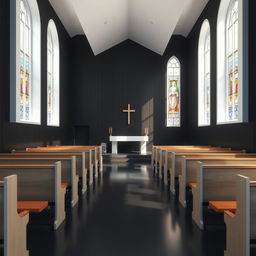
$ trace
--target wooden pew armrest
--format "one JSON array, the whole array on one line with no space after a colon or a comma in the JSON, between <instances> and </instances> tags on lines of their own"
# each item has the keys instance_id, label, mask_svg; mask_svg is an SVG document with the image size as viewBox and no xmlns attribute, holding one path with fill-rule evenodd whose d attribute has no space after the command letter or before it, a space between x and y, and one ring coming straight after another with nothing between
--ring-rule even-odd
<instances>
[{"instance_id":1,"label":"wooden pew armrest","mask_svg":"<svg viewBox=\"0 0 256 256\"><path fill-rule=\"evenodd\" d=\"M23 211L22 210L19 214L19 217L23 217L29 214L29 211L27 210Z\"/></svg>"},{"instance_id":2,"label":"wooden pew armrest","mask_svg":"<svg viewBox=\"0 0 256 256\"><path fill-rule=\"evenodd\" d=\"M235 213L228 210L227 210L223 212L225 213L223 214L225 214L231 218L234 218L235 217Z\"/></svg>"}]
</instances>

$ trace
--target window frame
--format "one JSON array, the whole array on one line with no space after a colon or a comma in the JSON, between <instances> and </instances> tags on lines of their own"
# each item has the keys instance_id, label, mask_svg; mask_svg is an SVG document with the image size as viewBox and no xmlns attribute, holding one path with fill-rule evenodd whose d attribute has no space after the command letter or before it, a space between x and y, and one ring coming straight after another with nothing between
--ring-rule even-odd
<instances>
[{"instance_id":1,"label":"window frame","mask_svg":"<svg viewBox=\"0 0 256 256\"><path fill-rule=\"evenodd\" d=\"M248 122L248 88L249 80L248 67L249 63L248 61L249 29L248 25L249 1L247 0L238 0L238 48L238 92L239 96L238 103L238 107L239 111L238 116L238 120L228 120L227 111L227 87L227 62L226 58L227 48L227 29L226 31L228 13L229 9L233 4L236 0L221 0L218 14L217 25L217 125L233 124L238 123Z\"/></svg>"},{"instance_id":2,"label":"window frame","mask_svg":"<svg viewBox=\"0 0 256 256\"><path fill-rule=\"evenodd\" d=\"M166 104L165 111L166 115L165 120L166 118L165 124L167 128L176 128L181 127L181 91L181 64L179 60L176 56L171 56L173 57L170 57L167 63L166 70L166 78L165 89L166 99L165 106ZM168 100L168 94L169 84L168 75L169 63L174 59L175 59L178 65L179 71L178 90L179 88L179 118L179 124L177 125L169 125L168 122L169 117L168 116L168 111L169 107Z\"/></svg>"},{"instance_id":3,"label":"window frame","mask_svg":"<svg viewBox=\"0 0 256 256\"><path fill-rule=\"evenodd\" d=\"M208 19L205 19L203 23L202 24L199 36L198 49L198 127L203 127L212 125L211 124L211 31L210 24ZM207 40L209 37L209 85L210 89L209 102L209 123L207 123L205 119L206 113L205 103L206 97L206 46ZM201 99L203 96L203 103L202 103Z\"/></svg>"},{"instance_id":4,"label":"window frame","mask_svg":"<svg viewBox=\"0 0 256 256\"><path fill-rule=\"evenodd\" d=\"M57 28L55 23L52 19L48 21L47 36L47 125L50 126L59 127L60 125L60 49L59 38ZM50 122L49 117L49 97L48 74L49 76L48 67L48 39L49 35L51 37L52 47L52 122Z\"/></svg>"}]
</instances>

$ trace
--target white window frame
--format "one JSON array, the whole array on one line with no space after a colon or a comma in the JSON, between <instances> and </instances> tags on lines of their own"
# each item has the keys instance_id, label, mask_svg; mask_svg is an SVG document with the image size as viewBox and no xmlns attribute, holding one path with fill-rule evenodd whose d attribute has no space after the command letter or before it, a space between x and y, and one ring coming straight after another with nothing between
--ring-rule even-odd
<instances>
[{"instance_id":1,"label":"white window frame","mask_svg":"<svg viewBox=\"0 0 256 256\"><path fill-rule=\"evenodd\" d=\"M206 126L210 126L211 124L211 120L209 120L209 124L205 118L206 113L205 104L205 99L206 91L205 93L206 85L206 74L205 70L206 62L206 58L205 54L206 50L206 41L209 36L210 44L210 53L209 51L210 57L209 63L210 81L210 98L211 96L211 34L209 21L206 19L202 24L199 38L198 51L198 125L199 127ZM210 119L211 119L211 99L210 101Z\"/></svg>"},{"instance_id":2,"label":"white window frame","mask_svg":"<svg viewBox=\"0 0 256 256\"><path fill-rule=\"evenodd\" d=\"M238 54L239 58L238 65L239 68L238 73L238 82L239 86L238 88L239 100L238 107L239 109L238 120L228 120L227 111L227 77L228 73L227 68L227 34L226 30L227 26L227 16L230 8L236 0L221 0L218 14L217 27L217 125L227 124L247 122L248 120L248 52L248 7L248 0L238 0Z\"/></svg>"},{"instance_id":3,"label":"white window frame","mask_svg":"<svg viewBox=\"0 0 256 256\"><path fill-rule=\"evenodd\" d=\"M10 0L10 122L41 125L41 23L39 9L36 0L22 0L30 10L31 18L31 64L32 62L31 71L31 116L30 120L22 120L20 117L20 0Z\"/></svg>"},{"instance_id":4,"label":"white window frame","mask_svg":"<svg viewBox=\"0 0 256 256\"><path fill-rule=\"evenodd\" d=\"M51 123L49 119L48 96L48 71L49 73L48 66L48 46L47 48L47 124L48 126L52 126L59 127L60 125L60 71L60 54L59 39L57 29L54 21L51 19L48 24L47 35L47 40L49 40L51 36L52 46L52 71L51 69L52 75L52 119ZM48 41L47 44L48 45Z\"/></svg>"}]
</instances>

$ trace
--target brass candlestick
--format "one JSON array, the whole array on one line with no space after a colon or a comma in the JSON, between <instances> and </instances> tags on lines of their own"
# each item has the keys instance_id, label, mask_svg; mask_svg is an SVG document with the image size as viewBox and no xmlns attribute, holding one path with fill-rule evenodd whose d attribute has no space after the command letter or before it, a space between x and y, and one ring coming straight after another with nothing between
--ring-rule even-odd
<instances>
[{"instance_id":1,"label":"brass candlestick","mask_svg":"<svg viewBox=\"0 0 256 256\"><path fill-rule=\"evenodd\" d=\"M113 131L111 126L110 128L109 126L109 135L112 136L112 131Z\"/></svg>"}]
</instances>

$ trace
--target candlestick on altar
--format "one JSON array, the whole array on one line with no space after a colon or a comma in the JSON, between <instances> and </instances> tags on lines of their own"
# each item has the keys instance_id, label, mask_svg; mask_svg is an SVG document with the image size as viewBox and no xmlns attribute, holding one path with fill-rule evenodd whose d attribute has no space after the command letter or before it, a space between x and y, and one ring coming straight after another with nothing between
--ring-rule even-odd
<instances>
[{"instance_id":1,"label":"candlestick on altar","mask_svg":"<svg viewBox=\"0 0 256 256\"><path fill-rule=\"evenodd\" d=\"M112 136L112 127L109 127L109 135Z\"/></svg>"}]
</instances>

